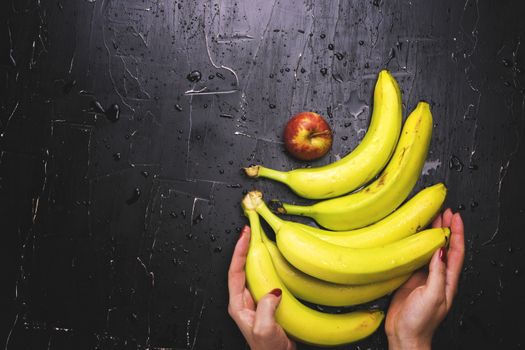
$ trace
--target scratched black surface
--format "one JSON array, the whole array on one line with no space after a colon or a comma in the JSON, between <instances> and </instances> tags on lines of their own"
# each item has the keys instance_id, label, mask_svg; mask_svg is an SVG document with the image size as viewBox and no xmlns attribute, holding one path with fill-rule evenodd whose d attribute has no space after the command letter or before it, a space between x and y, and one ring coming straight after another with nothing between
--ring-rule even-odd
<instances>
[{"instance_id":1,"label":"scratched black surface","mask_svg":"<svg viewBox=\"0 0 525 350\"><path fill-rule=\"evenodd\" d=\"M0 33L0 120L1 310L0 345L11 349L245 349L244 340L227 314L226 270L239 229L245 223L238 204L243 192L256 186L272 197L302 201L280 184L244 179L238 168L256 162L283 169L304 166L284 154L280 132L289 116L304 109L325 114L336 133L331 155L312 165L328 163L352 150L364 134L369 119L372 88L379 69L390 68L402 87L405 115L421 98L432 103L435 125L431 151L418 187L445 180L449 188L448 205L461 210L466 222L467 250L465 268L455 306L435 337L435 349L463 349L522 348L521 323L515 320L525 311L523 231L524 211L524 89L523 2L515 1L252 1L77 0L73 1L15 0L2 2ZM367 340L342 349L385 349L387 343L382 329Z\"/></svg>"}]
</instances>

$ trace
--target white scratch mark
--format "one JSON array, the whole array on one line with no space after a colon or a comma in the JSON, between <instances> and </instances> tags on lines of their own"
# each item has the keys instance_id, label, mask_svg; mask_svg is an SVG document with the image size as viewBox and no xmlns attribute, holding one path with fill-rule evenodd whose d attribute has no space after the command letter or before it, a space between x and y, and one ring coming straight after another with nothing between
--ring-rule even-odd
<instances>
[{"instance_id":1,"label":"white scratch mark","mask_svg":"<svg viewBox=\"0 0 525 350\"><path fill-rule=\"evenodd\" d=\"M240 131L236 131L235 130L234 135L238 135L257 140L271 143L278 144L284 144L284 142L280 141L273 140L266 138L262 138L251 135Z\"/></svg>"}]
</instances>

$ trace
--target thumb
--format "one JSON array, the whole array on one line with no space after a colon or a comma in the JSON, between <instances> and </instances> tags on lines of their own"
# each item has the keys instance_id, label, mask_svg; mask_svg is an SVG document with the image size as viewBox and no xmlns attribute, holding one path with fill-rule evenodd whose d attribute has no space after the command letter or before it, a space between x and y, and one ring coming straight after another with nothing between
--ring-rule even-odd
<instances>
[{"instance_id":1,"label":"thumb","mask_svg":"<svg viewBox=\"0 0 525 350\"><path fill-rule=\"evenodd\" d=\"M427 294L432 300L434 302L438 304L442 302L446 299L445 295L446 285L446 248L442 247L435 252L431 260L429 267L429 272L426 284L426 288Z\"/></svg>"},{"instance_id":2,"label":"thumb","mask_svg":"<svg viewBox=\"0 0 525 350\"><path fill-rule=\"evenodd\" d=\"M281 296L282 292L280 288L276 288L261 298L258 303L255 315L255 319L253 329L254 333L261 335L267 334L271 334L276 324L275 317L275 312L281 300Z\"/></svg>"}]
</instances>

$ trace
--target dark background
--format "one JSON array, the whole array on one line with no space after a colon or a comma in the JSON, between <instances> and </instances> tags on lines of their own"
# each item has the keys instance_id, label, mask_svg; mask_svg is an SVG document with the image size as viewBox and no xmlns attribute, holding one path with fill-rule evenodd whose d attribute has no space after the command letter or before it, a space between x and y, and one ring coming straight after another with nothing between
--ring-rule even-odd
<instances>
[{"instance_id":1,"label":"dark background","mask_svg":"<svg viewBox=\"0 0 525 350\"><path fill-rule=\"evenodd\" d=\"M254 162L282 169L305 166L284 154L281 136L284 123L296 112L313 109L326 117L336 133L331 154L313 165L324 164L346 154L360 141L368 125L373 86L379 69L389 68L403 89L404 116L422 99L431 102L435 123L430 153L418 188L444 180L449 189L447 205L462 212L466 225L467 245L465 267L455 305L434 339L436 349L517 349L523 344L523 323L519 320L525 310L523 231L524 211L524 53L524 1L318 1L60 0L16 0L2 1L0 31L0 261L1 271L0 346L11 349L245 349L242 337L227 314L226 272L239 229L246 223L238 205L244 191L257 187L269 197L305 202L277 182L247 180L238 169ZM383 328L368 339L343 349L386 349ZM198 69L202 80L191 83L186 76Z\"/></svg>"}]
</instances>

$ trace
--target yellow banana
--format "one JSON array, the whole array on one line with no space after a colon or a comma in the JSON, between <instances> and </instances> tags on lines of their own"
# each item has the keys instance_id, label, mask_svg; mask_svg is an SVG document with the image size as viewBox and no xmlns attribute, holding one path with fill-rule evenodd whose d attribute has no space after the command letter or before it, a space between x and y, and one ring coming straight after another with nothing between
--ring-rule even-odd
<instances>
[{"instance_id":1,"label":"yellow banana","mask_svg":"<svg viewBox=\"0 0 525 350\"><path fill-rule=\"evenodd\" d=\"M328 165L316 168L300 169L284 172L257 165L245 168L246 174L251 177L264 177L279 181L287 185L301 197L313 199L323 199L336 197L351 192L374 178L386 164L392 154L399 137L402 119L401 95L397 83L392 75L384 69L379 75L374 92L373 112L367 133L359 145L350 153L341 159Z\"/></svg>"},{"instance_id":2,"label":"yellow banana","mask_svg":"<svg viewBox=\"0 0 525 350\"><path fill-rule=\"evenodd\" d=\"M394 291L409 278L411 274L408 274L388 280L380 282L362 285L344 285L327 282L310 276L300 271L287 262L278 249L275 243L267 238L262 230L263 241L271 256L273 264L278 276L287 288L292 294L300 299L317 304L331 306L350 306L368 302L379 298Z\"/></svg>"},{"instance_id":3,"label":"yellow banana","mask_svg":"<svg viewBox=\"0 0 525 350\"><path fill-rule=\"evenodd\" d=\"M304 206L285 204L277 210L281 213L296 215L301 215L311 217L323 227L333 230L349 230L366 226L383 218L397 208L409 194L419 178L426 157L430 142L433 124L429 105L421 101L416 108L406 120L398 143L395 151L387 166L376 180L359 191L342 197L322 201L310 206Z\"/></svg>"},{"instance_id":4,"label":"yellow banana","mask_svg":"<svg viewBox=\"0 0 525 350\"><path fill-rule=\"evenodd\" d=\"M278 248L287 261L303 272L320 279L334 283L347 284L365 284L382 281L412 272L426 264L430 259L435 250L445 245L451 231L447 228L440 228L430 229L389 244L378 247L368 248L354 248L344 247L329 243L304 232L304 231L284 221L275 231ZM263 201L261 193L257 191L250 191L244 199L251 202L251 208L258 208Z\"/></svg>"},{"instance_id":5,"label":"yellow banana","mask_svg":"<svg viewBox=\"0 0 525 350\"><path fill-rule=\"evenodd\" d=\"M357 248L366 248L378 246L394 242L406 237L419 231L427 226L439 211L445 199L447 190L444 184L440 183L424 189L417 194L395 211L385 218L371 225L358 229L346 231L329 231L295 222L287 222L291 225L327 242L343 246ZM282 224L283 220L271 212L264 202L255 210L270 224L275 231Z\"/></svg>"},{"instance_id":6,"label":"yellow banana","mask_svg":"<svg viewBox=\"0 0 525 350\"><path fill-rule=\"evenodd\" d=\"M385 314L381 311L358 311L342 314L333 314L323 313L309 308L300 302L289 292L276 273L269 253L262 241L258 214L254 211L245 206L250 222L252 233L249 250L246 262L246 276L249 289L256 303L274 288L280 288L282 292L282 298L275 314L276 320L286 332L290 336L305 343L322 346L335 346L360 340L372 334L380 326Z\"/></svg>"}]
</instances>

